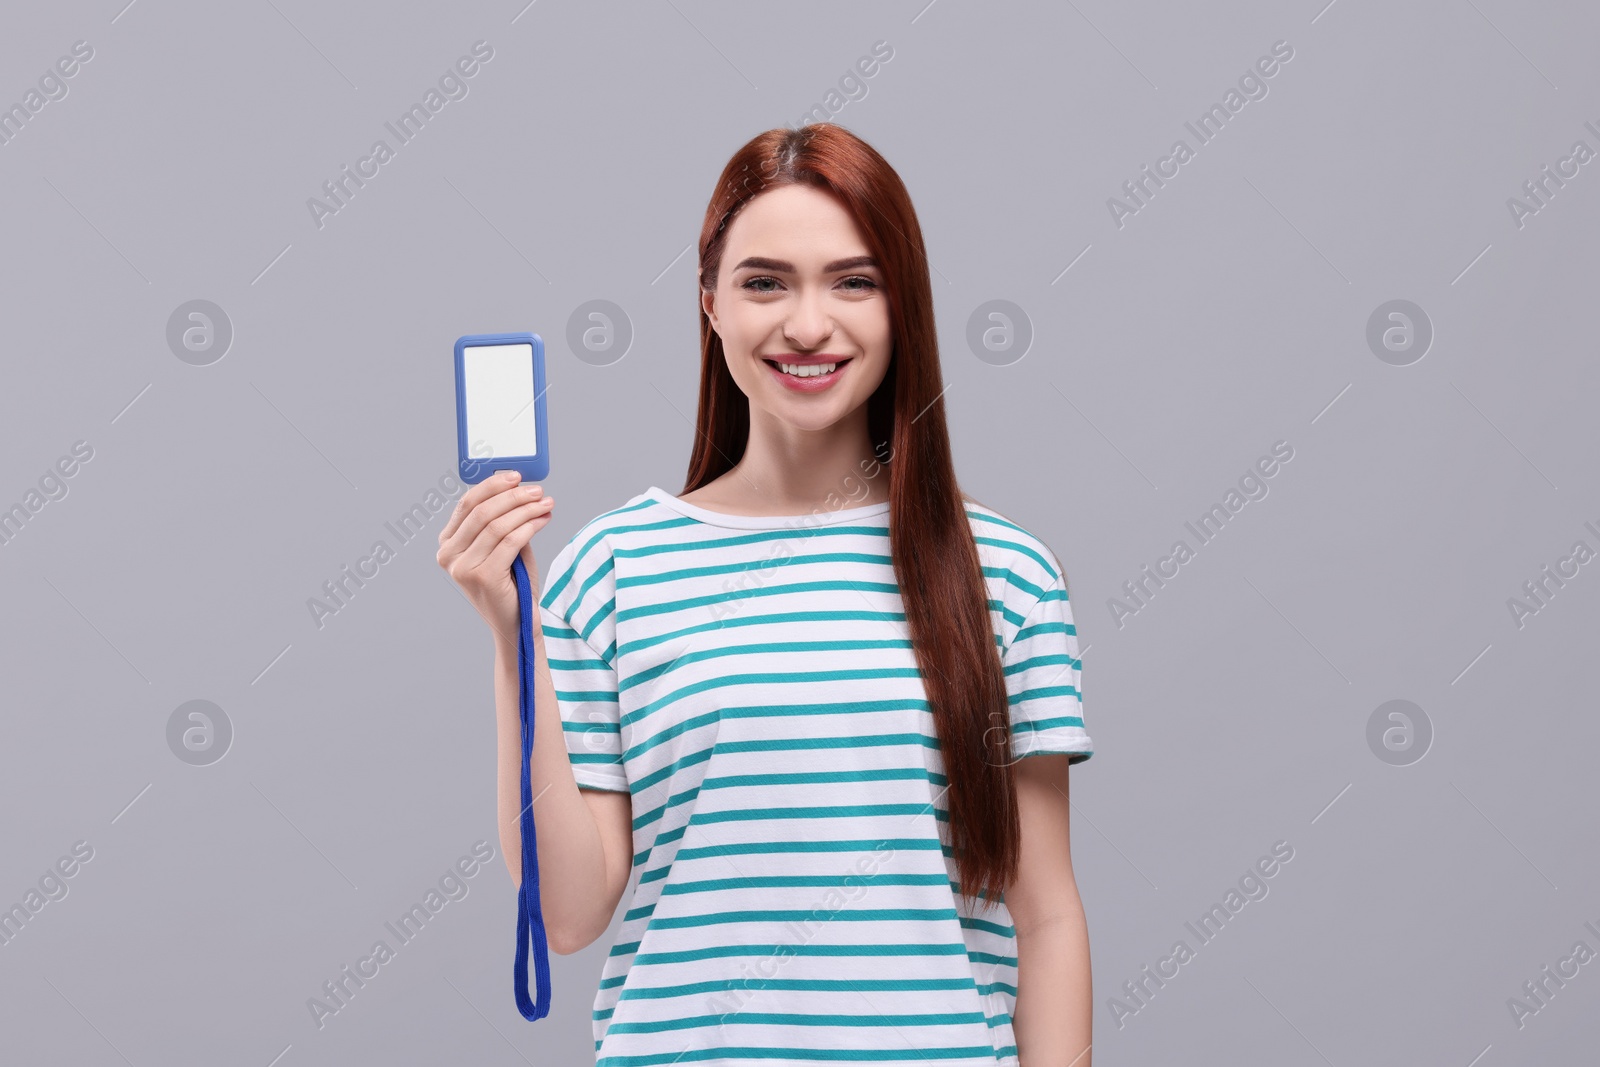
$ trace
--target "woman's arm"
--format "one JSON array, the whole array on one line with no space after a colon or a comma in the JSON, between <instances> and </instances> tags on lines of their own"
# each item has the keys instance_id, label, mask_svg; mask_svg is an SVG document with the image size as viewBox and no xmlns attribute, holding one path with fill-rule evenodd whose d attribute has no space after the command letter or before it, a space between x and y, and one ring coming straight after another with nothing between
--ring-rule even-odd
<instances>
[{"instance_id":1,"label":"woman's arm","mask_svg":"<svg viewBox=\"0 0 1600 1067\"><path fill-rule=\"evenodd\" d=\"M439 536L438 562L489 626L493 636L497 750L497 818L503 857L514 882L521 885L521 807L522 741L519 657L521 598L513 573L514 560L520 558L536 601L540 584L530 539L550 521L554 502L537 485L523 486L515 472L503 472L470 486L461 496ZM611 816L603 826L593 806L580 794L563 735L562 718L545 650L542 609L540 617L530 621L534 648L534 746L529 768L539 868L560 873L540 880L540 904L549 946L558 952L575 952L609 924L632 853L625 793L602 806Z\"/></svg>"},{"instance_id":2,"label":"woman's arm","mask_svg":"<svg viewBox=\"0 0 1600 1067\"><path fill-rule=\"evenodd\" d=\"M597 817L578 789L565 743L557 698L545 653L541 626L532 626L536 658L533 752L529 770L539 871L560 873L540 879L540 904L550 948L560 955L576 951L594 941L595 931L607 929L618 898L612 893L616 858L608 859ZM498 745L497 804L501 850L514 883L521 885L520 773L522 751L518 648L513 635L495 634L495 693Z\"/></svg>"},{"instance_id":3,"label":"woman's arm","mask_svg":"<svg viewBox=\"0 0 1600 1067\"><path fill-rule=\"evenodd\" d=\"M1003 895L1015 926L1018 951L1018 989L1012 1025L1022 1067L1091 1067L1092 1020L1092 984L1087 923L1072 869L1069 834L1068 755L1039 753L1022 759L1015 765L1022 840L1017 880Z\"/></svg>"}]
</instances>

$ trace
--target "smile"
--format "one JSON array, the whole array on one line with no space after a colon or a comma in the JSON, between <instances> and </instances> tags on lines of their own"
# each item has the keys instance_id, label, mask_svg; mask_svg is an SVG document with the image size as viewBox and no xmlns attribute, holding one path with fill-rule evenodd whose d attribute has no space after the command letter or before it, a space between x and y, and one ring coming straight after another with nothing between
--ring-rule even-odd
<instances>
[{"instance_id":1,"label":"smile","mask_svg":"<svg viewBox=\"0 0 1600 1067\"><path fill-rule=\"evenodd\" d=\"M801 392L815 392L825 389L841 378L851 359L822 363L785 364L775 360L763 359L769 370L786 387Z\"/></svg>"}]
</instances>

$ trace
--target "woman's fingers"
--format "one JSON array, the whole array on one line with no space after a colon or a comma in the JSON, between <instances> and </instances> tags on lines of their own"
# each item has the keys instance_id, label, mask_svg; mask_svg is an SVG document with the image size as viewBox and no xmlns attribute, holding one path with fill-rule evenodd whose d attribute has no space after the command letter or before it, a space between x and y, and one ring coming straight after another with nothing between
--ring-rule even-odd
<instances>
[{"instance_id":1,"label":"woman's fingers","mask_svg":"<svg viewBox=\"0 0 1600 1067\"><path fill-rule=\"evenodd\" d=\"M473 568L483 567L502 542L522 525L548 510L549 504L545 497L516 505L486 524L460 558L464 565ZM503 565L493 567L490 573L498 573L510 565L508 557Z\"/></svg>"},{"instance_id":2,"label":"woman's fingers","mask_svg":"<svg viewBox=\"0 0 1600 1067\"><path fill-rule=\"evenodd\" d=\"M524 488L542 492L542 488L535 483L519 487L520 477L516 472L500 472L470 487L458 501L440 534L441 547L451 541L481 503L514 487ZM463 546L470 543L477 530L472 530L467 538L459 543ZM500 513L496 510L489 518Z\"/></svg>"},{"instance_id":3,"label":"woman's fingers","mask_svg":"<svg viewBox=\"0 0 1600 1067\"><path fill-rule=\"evenodd\" d=\"M467 514L482 500L505 486L515 484L511 474L503 472L491 476L476 484L469 486L458 501L440 534L441 545L453 536Z\"/></svg>"},{"instance_id":4,"label":"woman's fingers","mask_svg":"<svg viewBox=\"0 0 1600 1067\"><path fill-rule=\"evenodd\" d=\"M502 522L499 532L488 544L475 548L484 531L518 507L542 498L542 490L537 486L521 486L508 482L481 498L461 515L450 534L441 533L440 563L448 567L453 561L461 561L470 567L480 563L500 537L513 526Z\"/></svg>"},{"instance_id":5,"label":"woman's fingers","mask_svg":"<svg viewBox=\"0 0 1600 1067\"><path fill-rule=\"evenodd\" d=\"M503 537L487 556L483 565L487 573L498 573L509 570L513 559L529 545L531 537L548 522L553 508L553 498L542 498L525 508L518 509L512 514L525 515L526 519ZM534 567L525 554L524 565L528 568L531 580L535 580Z\"/></svg>"}]
</instances>

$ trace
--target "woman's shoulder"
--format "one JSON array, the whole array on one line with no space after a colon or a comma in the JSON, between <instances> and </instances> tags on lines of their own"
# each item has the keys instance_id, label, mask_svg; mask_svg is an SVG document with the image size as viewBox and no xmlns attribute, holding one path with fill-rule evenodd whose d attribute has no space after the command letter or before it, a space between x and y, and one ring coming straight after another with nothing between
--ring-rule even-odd
<instances>
[{"instance_id":1,"label":"woman's shoulder","mask_svg":"<svg viewBox=\"0 0 1600 1067\"><path fill-rule=\"evenodd\" d=\"M644 489L593 516L573 536L591 535L597 533L612 533L626 530L650 519L652 511L661 508L660 503L652 489Z\"/></svg>"},{"instance_id":2,"label":"woman's shoulder","mask_svg":"<svg viewBox=\"0 0 1600 1067\"><path fill-rule=\"evenodd\" d=\"M1064 570L1059 557L1041 536L1000 510L982 503L963 491L963 504L984 567L998 572L1008 583L1025 591L1042 592L1059 582L1064 583Z\"/></svg>"},{"instance_id":3,"label":"woman's shoulder","mask_svg":"<svg viewBox=\"0 0 1600 1067\"><path fill-rule=\"evenodd\" d=\"M564 590L585 588L614 581L614 552L620 546L628 546L630 534L637 536L664 517L656 513L661 507L650 490L644 490L592 516L578 527L544 564L546 605L554 604ZM545 560L548 549L538 557Z\"/></svg>"},{"instance_id":4,"label":"woman's shoulder","mask_svg":"<svg viewBox=\"0 0 1600 1067\"><path fill-rule=\"evenodd\" d=\"M568 538L551 562L570 566L581 561L591 562L602 556L610 557L616 538L653 520L652 511L661 506L649 490L644 490L586 519Z\"/></svg>"}]
</instances>

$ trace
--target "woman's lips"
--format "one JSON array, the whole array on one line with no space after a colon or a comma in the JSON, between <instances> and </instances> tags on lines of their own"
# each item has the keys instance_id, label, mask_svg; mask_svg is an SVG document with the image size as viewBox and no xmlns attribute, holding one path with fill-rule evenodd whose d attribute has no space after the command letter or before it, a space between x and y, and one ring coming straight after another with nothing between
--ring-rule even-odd
<instances>
[{"instance_id":1,"label":"woman's lips","mask_svg":"<svg viewBox=\"0 0 1600 1067\"><path fill-rule=\"evenodd\" d=\"M853 360L848 358L838 361L834 370L826 374L806 377L799 377L786 373L773 361L763 360L770 373L779 379L786 388L801 392L816 392L826 389L841 378L847 367Z\"/></svg>"}]
</instances>

